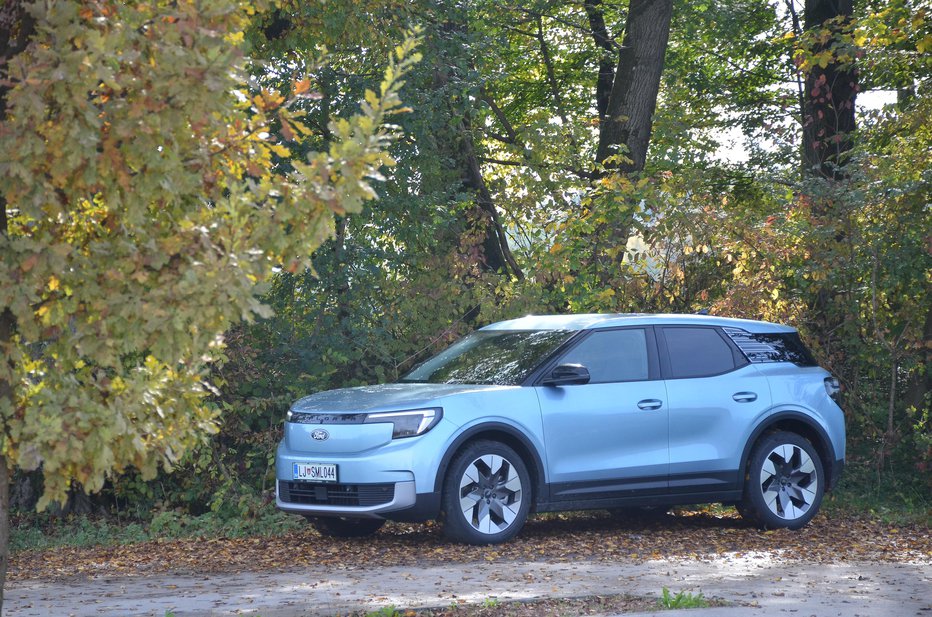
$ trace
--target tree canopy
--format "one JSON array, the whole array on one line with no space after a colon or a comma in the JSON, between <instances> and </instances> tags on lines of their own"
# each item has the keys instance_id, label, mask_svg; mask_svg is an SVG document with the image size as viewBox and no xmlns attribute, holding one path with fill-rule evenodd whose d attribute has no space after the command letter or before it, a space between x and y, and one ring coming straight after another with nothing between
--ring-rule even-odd
<instances>
[{"instance_id":1,"label":"tree canopy","mask_svg":"<svg viewBox=\"0 0 932 617\"><path fill-rule=\"evenodd\" d=\"M71 478L129 503L246 515L260 509L269 489L274 445L289 401L315 390L393 379L462 332L499 318L535 312L602 311L697 311L774 320L798 326L822 363L844 382L853 475L878 480L895 472L894 493L926 491L932 457L929 411L930 265L932 26L928 7L917 0L840 3L758 0L643 2L633 0L427 1L368 0L356 2L191 5L187 3L58 3L48 13L32 8L36 23L30 46L10 60L0 164L7 227L0 245L8 361L0 377L15 393L1 400L7 459L25 470L43 464L51 497L61 498ZM421 62L410 66L410 47L391 55L411 23L422 26ZM147 485L133 469L152 475L159 461L172 461L192 472ZM398 140L382 124L398 107L398 94L413 113L397 116ZM180 458L181 451L216 424L219 432ZM885 95L886 102L867 109L864 94Z\"/></svg>"}]
</instances>

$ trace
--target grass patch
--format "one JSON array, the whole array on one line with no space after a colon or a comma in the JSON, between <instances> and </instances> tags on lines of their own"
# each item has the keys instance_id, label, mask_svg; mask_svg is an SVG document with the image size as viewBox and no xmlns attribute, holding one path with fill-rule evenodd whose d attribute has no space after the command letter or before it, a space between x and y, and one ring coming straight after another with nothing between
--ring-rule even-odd
<instances>
[{"instance_id":1,"label":"grass patch","mask_svg":"<svg viewBox=\"0 0 932 617\"><path fill-rule=\"evenodd\" d=\"M697 595L682 591L675 594L671 593L667 587L663 587L661 597L658 601L658 606L663 609L678 609L701 608L706 608L710 606L708 601L701 592Z\"/></svg>"},{"instance_id":2,"label":"grass patch","mask_svg":"<svg viewBox=\"0 0 932 617\"><path fill-rule=\"evenodd\" d=\"M42 550L60 547L84 547L131 544L158 539L167 540L197 537L223 537L274 536L305 528L306 524L302 517L281 513L270 505L252 517L226 517L213 513L191 516L172 511L158 513L148 522L122 522L102 517L72 516L60 518L44 514L17 515L12 521L10 537L11 551Z\"/></svg>"},{"instance_id":3,"label":"grass patch","mask_svg":"<svg viewBox=\"0 0 932 617\"><path fill-rule=\"evenodd\" d=\"M892 525L912 525L932 526L932 491L928 491L927 478L887 472L878 474L876 470L853 462L847 466L837 487L824 499L822 508L829 517L835 514L858 514Z\"/></svg>"},{"instance_id":4,"label":"grass patch","mask_svg":"<svg viewBox=\"0 0 932 617\"><path fill-rule=\"evenodd\" d=\"M66 546L83 547L103 545L126 544L147 541L150 537L144 525L138 523L120 524L101 519L97 519L81 516L54 518L42 515L16 517L11 525L10 538L11 552L27 550L41 550Z\"/></svg>"},{"instance_id":5,"label":"grass patch","mask_svg":"<svg viewBox=\"0 0 932 617\"><path fill-rule=\"evenodd\" d=\"M379 610L366 613L366 617L404 617L404 614L396 609L393 604L390 606L379 609Z\"/></svg>"}]
</instances>

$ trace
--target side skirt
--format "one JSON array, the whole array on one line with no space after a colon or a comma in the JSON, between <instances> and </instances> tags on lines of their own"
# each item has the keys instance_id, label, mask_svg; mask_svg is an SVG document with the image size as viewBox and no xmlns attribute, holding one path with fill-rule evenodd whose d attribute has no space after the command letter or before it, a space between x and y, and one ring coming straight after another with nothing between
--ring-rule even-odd
<instances>
[{"instance_id":1,"label":"side skirt","mask_svg":"<svg viewBox=\"0 0 932 617\"><path fill-rule=\"evenodd\" d=\"M536 504L535 512L553 512L577 510L608 509L626 507L661 506L689 505L721 502L726 503L733 503L741 500L743 492L735 490L730 491L648 495L633 497L624 497L593 499L580 499L540 502Z\"/></svg>"}]
</instances>

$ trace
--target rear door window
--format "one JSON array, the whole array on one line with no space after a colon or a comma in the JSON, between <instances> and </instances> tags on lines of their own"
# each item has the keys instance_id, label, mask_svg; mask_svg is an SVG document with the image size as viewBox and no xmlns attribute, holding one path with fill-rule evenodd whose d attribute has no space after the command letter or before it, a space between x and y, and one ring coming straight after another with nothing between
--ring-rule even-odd
<instances>
[{"instance_id":1,"label":"rear door window","mask_svg":"<svg viewBox=\"0 0 932 617\"><path fill-rule=\"evenodd\" d=\"M667 355L669 374L670 378L692 378L712 376L728 372L736 368L735 354L730 346L716 328L704 327L663 327L662 332Z\"/></svg>"}]
</instances>

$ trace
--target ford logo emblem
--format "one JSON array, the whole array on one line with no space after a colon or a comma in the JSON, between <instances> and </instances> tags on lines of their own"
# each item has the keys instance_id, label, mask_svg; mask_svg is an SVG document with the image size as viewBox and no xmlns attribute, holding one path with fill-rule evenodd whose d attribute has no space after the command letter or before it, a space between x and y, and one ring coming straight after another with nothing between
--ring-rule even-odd
<instances>
[{"instance_id":1,"label":"ford logo emblem","mask_svg":"<svg viewBox=\"0 0 932 617\"><path fill-rule=\"evenodd\" d=\"M319 441L324 441L328 439L329 435L328 431L321 429L315 429L311 434L312 439Z\"/></svg>"}]
</instances>

